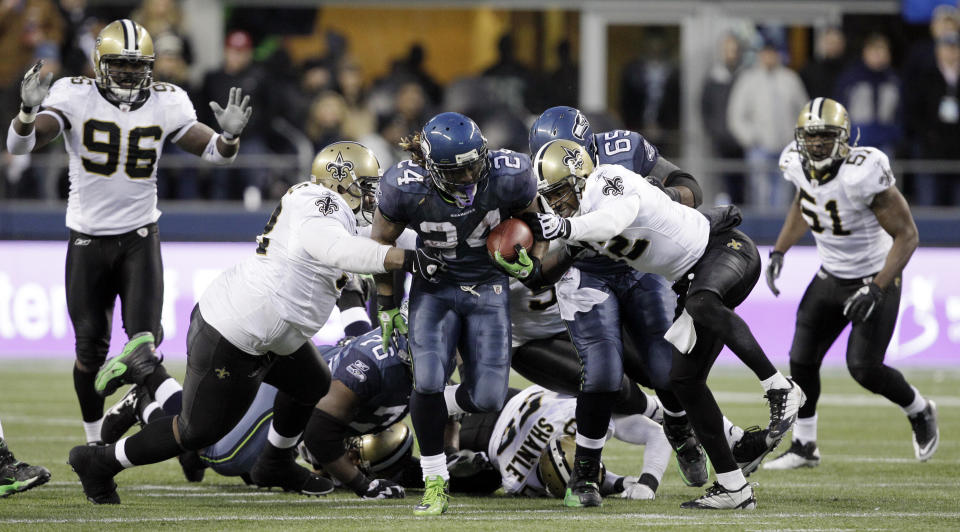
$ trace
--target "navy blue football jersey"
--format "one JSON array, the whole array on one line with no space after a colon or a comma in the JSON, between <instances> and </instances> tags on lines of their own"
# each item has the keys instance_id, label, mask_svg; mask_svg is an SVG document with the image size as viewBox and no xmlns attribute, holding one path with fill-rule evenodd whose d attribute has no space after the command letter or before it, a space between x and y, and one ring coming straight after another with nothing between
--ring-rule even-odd
<instances>
[{"instance_id":1,"label":"navy blue football jersey","mask_svg":"<svg viewBox=\"0 0 960 532\"><path fill-rule=\"evenodd\" d=\"M398 357L392 345L386 353L382 347L380 329L376 328L341 347L321 352L331 371L333 378L341 382L358 396L361 402L358 412L348 427L358 435L380 432L406 416L412 387L412 377L406 366Z\"/></svg>"},{"instance_id":2,"label":"navy blue football jersey","mask_svg":"<svg viewBox=\"0 0 960 532\"><path fill-rule=\"evenodd\" d=\"M638 133L625 130L614 130L606 132L594 134L599 164L618 164L642 176L646 176L650 174L659 157L658 149ZM577 261L576 266L585 271L596 273L603 273L622 272L630 269L630 266L605 256L598 256Z\"/></svg>"},{"instance_id":3,"label":"navy blue football jersey","mask_svg":"<svg viewBox=\"0 0 960 532\"><path fill-rule=\"evenodd\" d=\"M490 230L513 213L525 209L536 197L536 181L532 173L530 160L527 155L506 150L489 151L490 170L488 179L478 189L472 205L461 208L440 194L432 184L426 170L409 160L403 161L387 170L380 182L378 197L378 207L382 215L389 221L409 227L418 233L420 245L442 250L448 269L441 279L458 284L478 284L505 276L488 257L485 246L486 238Z\"/></svg>"}]
</instances>

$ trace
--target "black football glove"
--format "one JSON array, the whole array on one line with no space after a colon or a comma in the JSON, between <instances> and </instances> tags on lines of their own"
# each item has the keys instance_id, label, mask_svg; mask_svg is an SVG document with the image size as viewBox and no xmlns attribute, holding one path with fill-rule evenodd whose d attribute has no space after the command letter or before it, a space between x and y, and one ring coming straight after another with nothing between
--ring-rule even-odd
<instances>
[{"instance_id":1,"label":"black football glove","mask_svg":"<svg viewBox=\"0 0 960 532\"><path fill-rule=\"evenodd\" d=\"M667 195L672 201L676 202L680 202L680 195L679 191L674 188L670 187L666 187L659 179L653 176L648 176L644 179L646 179L648 183L654 186Z\"/></svg>"},{"instance_id":2,"label":"black football glove","mask_svg":"<svg viewBox=\"0 0 960 532\"><path fill-rule=\"evenodd\" d=\"M402 486L390 480L382 479L375 479L370 482L365 492L357 494L364 500L384 499L401 499L405 497L405 491Z\"/></svg>"},{"instance_id":3,"label":"black football glove","mask_svg":"<svg viewBox=\"0 0 960 532\"><path fill-rule=\"evenodd\" d=\"M847 298L844 304L843 312L845 317L855 323L861 323L867 320L881 300L883 295L882 289L872 282L857 290L854 294Z\"/></svg>"},{"instance_id":4,"label":"black football glove","mask_svg":"<svg viewBox=\"0 0 960 532\"><path fill-rule=\"evenodd\" d=\"M780 292L774 282L779 278L783 264L784 256L784 252L775 251L771 251L769 255L769 262L765 270L766 283L771 291L775 296L779 296Z\"/></svg>"},{"instance_id":5,"label":"black football glove","mask_svg":"<svg viewBox=\"0 0 960 532\"><path fill-rule=\"evenodd\" d=\"M553 240L559 238L568 238L572 230L571 222L566 218L553 214L526 212L521 215L521 220L525 222L530 228L536 241Z\"/></svg>"},{"instance_id":6,"label":"black football glove","mask_svg":"<svg viewBox=\"0 0 960 532\"><path fill-rule=\"evenodd\" d=\"M476 452L463 449L446 455L448 472L453 477L467 477L472 476L484 470L493 469L492 465L484 452Z\"/></svg>"},{"instance_id":7,"label":"black football glove","mask_svg":"<svg viewBox=\"0 0 960 532\"><path fill-rule=\"evenodd\" d=\"M446 271L447 267L438 250L427 248L419 248L415 250L406 250L404 253L403 270L419 276L432 283L438 282L439 275Z\"/></svg>"}]
</instances>

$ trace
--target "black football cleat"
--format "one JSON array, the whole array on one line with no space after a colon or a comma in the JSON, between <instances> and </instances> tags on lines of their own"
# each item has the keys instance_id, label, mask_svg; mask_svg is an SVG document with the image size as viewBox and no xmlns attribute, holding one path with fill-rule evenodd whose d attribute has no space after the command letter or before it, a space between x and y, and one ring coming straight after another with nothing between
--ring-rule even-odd
<instances>
[{"instance_id":1,"label":"black football cleat","mask_svg":"<svg viewBox=\"0 0 960 532\"><path fill-rule=\"evenodd\" d=\"M41 466L34 466L17 460L7 446L4 440L0 437L0 498L4 498L14 494L23 492L49 482L51 475L47 469Z\"/></svg>"},{"instance_id":2,"label":"black football cleat","mask_svg":"<svg viewBox=\"0 0 960 532\"><path fill-rule=\"evenodd\" d=\"M732 453L735 460L745 476L748 476L755 471L763 460L779 443L781 438L773 439L769 438L769 429L760 429L757 425L746 429L740 440L736 442L732 449Z\"/></svg>"},{"instance_id":3,"label":"black football cleat","mask_svg":"<svg viewBox=\"0 0 960 532\"><path fill-rule=\"evenodd\" d=\"M563 503L567 507L597 507L602 506L602 497L599 490L600 460L593 458L575 458L573 473L568 481Z\"/></svg>"},{"instance_id":4,"label":"black football cleat","mask_svg":"<svg viewBox=\"0 0 960 532\"><path fill-rule=\"evenodd\" d=\"M912 416L908 416L912 428L913 436L913 444L917 460L922 461L926 461L936 452L939 442L939 431L937 419L937 412L935 403L931 400L927 400L927 406L920 412Z\"/></svg>"},{"instance_id":5,"label":"black football cleat","mask_svg":"<svg viewBox=\"0 0 960 532\"><path fill-rule=\"evenodd\" d=\"M278 449L267 443L249 474L251 482L256 486L262 488L268 488L279 487L285 491L314 496L324 495L333 492L334 484L328 479L314 473L296 463L296 449Z\"/></svg>"},{"instance_id":6,"label":"black football cleat","mask_svg":"<svg viewBox=\"0 0 960 532\"><path fill-rule=\"evenodd\" d=\"M89 501L95 504L120 504L120 499L116 491L117 486L113 479L116 472L109 464L109 458L106 453L112 451L111 447L82 445L74 447L70 452L67 464L71 466L80 479L84 493Z\"/></svg>"},{"instance_id":7,"label":"black football cleat","mask_svg":"<svg viewBox=\"0 0 960 532\"><path fill-rule=\"evenodd\" d=\"M198 451L187 451L177 456L182 469L184 476L188 482L197 483L202 482L204 478L207 465L200 457Z\"/></svg>"},{"instance_id":8,"label":"black football cleat","mask_svg":"<svg viewBox=\"0 0 960 532\"><path fill-rule=\"evenodd\" d=\"M133 336L127 343L120 354L108 360L97 373L94 385L96 393L101 397L107 397L124 384L130 384L143 385L147 377L152 374L160 363L160 359L155 355L155 345L153 333L148 332L142 332Z\"/></svg>"},{"instance_id":9,"label":"black football cleat","mask_svg":"<svg viewBox=\"0 0 960 532\"><path fill-rule=\"evenodd\" d=\"M707 457L694 432L688 420L679 423L670 421L670 418L665 417L663 428L665 435L676 453L678 468L681 477L686 485L696 487L703 486L709 478L709 469Z\"/></svg>"},{"instance_id":10,"label":"black football cleat","mask_svg":"<svg viewBox=\"0 0 960 532\"><path fill-rule=\"evenodd\" d=\"M101 425L101 440L107 444L115 443L132 427L137 424L143 425L143 420L139 417L144 401L150 401L149 396L142 387L133 385L120 400L105 412Z\"/></svg>"}]
</instances>

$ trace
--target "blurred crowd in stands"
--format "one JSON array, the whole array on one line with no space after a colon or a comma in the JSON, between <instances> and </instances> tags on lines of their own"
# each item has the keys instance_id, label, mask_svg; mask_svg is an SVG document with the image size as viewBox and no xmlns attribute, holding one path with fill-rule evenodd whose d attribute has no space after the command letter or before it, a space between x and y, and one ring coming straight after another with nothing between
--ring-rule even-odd
<instances>
[{"instance_id":1,"label":"blurred crowd in stands","mask_svg":"<svg viewBox=\"0 0 960 532\"><path fill-rule=\"evenodd\" d=\"M369 84L360 64L350 55L348 42L335 32L326 35L326 54L294 65L283 46L264 46L242 29L231 29L225 38L223 66L204 75L200 84L193 84L189 69L193 56L176 0L144 0L129 16L144 25L155 39L154 79L184 86L194 100L200 121L215 124L207 101L224 101L230 86L240 86L253 100L254 113L244 135L241 152L248 162L227 168L160 166L160 196L166 199L253 199L279 197L291 183L306 177L273 164L255 164L281 154L301 159L334 140L353 139L372 147L385 167L403 157L396 141L418 128L437 111L459 111L476 119L491 145L526 152L527 126L538 113L551 105L576 105L578 93L577 53L566 40L557 47L558 67L545 73L517 60L509 33L500 38L497 61L475 76L440 85L424 68L426 50L417 44L402 52L387 73ZM790 69L785 30L765 27L748 35L732 31L717 45L719 60L709 71L700 94L702 121L716 158L743 161L718 175L719 200L762 206L784 206L793 192L778 173L776 161L783 147L791 141L798 111L809 98L829 95L848 108L859 144L878 147L895 160L923 159L957 161L899 177L909 199L916 205L960 205L960 94L960 12L950 4L934 9L928 35L905 43L905 50L894 53L889 34L867 31L854 35L832 27L815 32L814 52L800 72ZM92 75L89 57L97 31L109 20L82 0L0 0L0 114L5 120L16 113L19 81L29 65L42 58L57 76ZM622 127L642 132L670 158L683 159L680 137L680 71L677 55L660 33L651 30L644 50L620 72L619 100L610 114L590 114L594 132ZM0 198L64 198L67 185L61 165L38 166L18 161L5 152L0 155ZM46 151L61 155L64 149L55 142ZM164 156L176 153L177 147L168 143Z\"/></svg>"}]
</instances>

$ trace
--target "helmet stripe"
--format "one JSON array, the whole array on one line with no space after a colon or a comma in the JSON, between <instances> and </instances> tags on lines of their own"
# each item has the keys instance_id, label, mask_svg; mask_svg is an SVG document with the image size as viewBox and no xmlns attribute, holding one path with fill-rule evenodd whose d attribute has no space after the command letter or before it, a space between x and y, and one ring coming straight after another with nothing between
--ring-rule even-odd
<instances>
[{"instance_id":1,"label":"helmet stripe","mask_svg":"<svg viewBox=\"0 0 960 532\"><path fill-rule=\"evenodd\" d=\"M815 98L811 107L811 113L819 118L822 118L822 111L824 98L822 97Z\"/></svg>"},{"instance_id":2,"label":"helmet stripe","mask_svg":"<svg viewBox=\"0 0 960 532\"><path fill-rule=\"evenodd\" d=\"M130 50L134 49L134 29L132 24L129 19L121 19L121 26L123 30L124 38L124 50Z\"/></svg>"}]
</instances>

